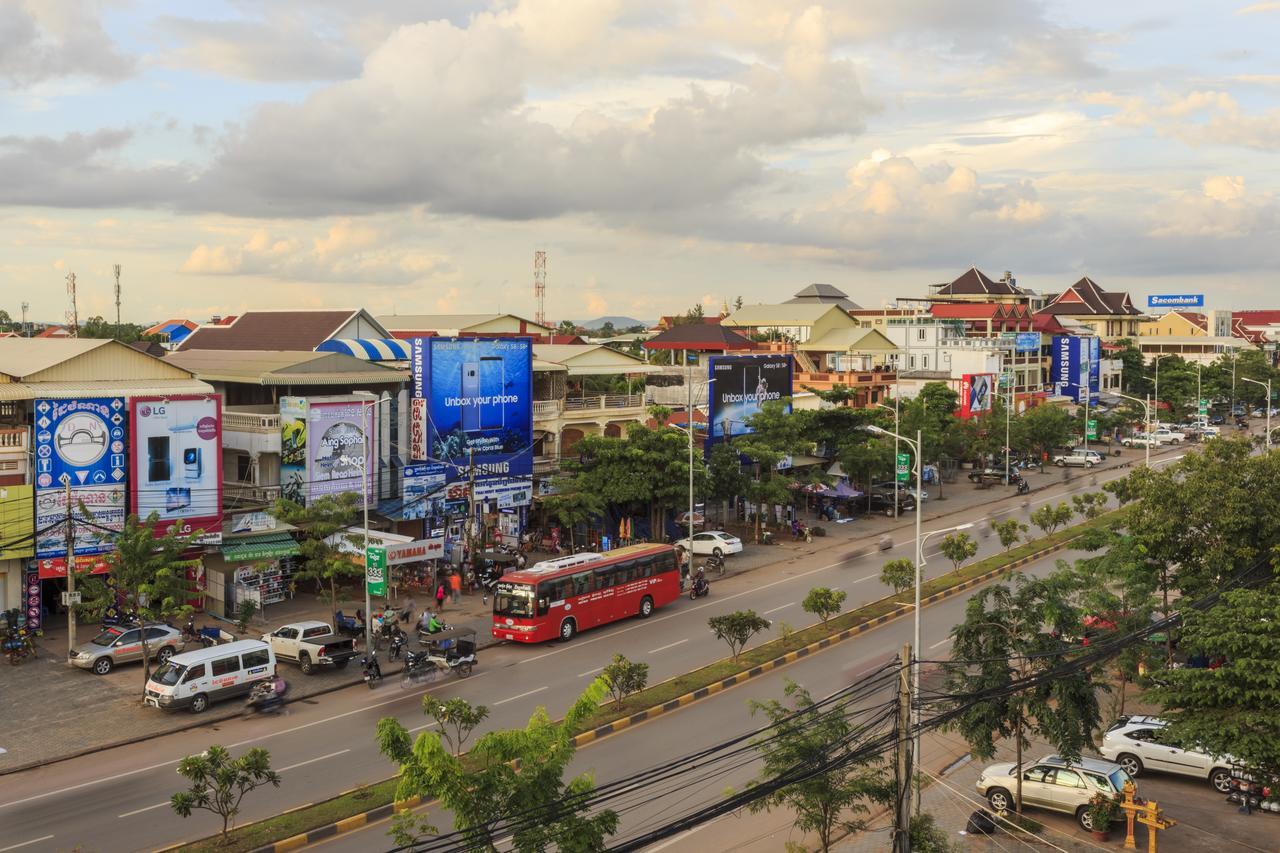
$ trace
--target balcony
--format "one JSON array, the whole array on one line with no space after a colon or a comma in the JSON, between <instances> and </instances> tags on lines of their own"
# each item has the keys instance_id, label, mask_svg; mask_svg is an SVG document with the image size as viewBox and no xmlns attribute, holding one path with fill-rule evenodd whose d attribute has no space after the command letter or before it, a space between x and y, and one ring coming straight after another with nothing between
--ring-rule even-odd
<instances>
[{"instance_id":1,"label":"balcony","mask_svg":"<svg viewBox=\"0 0 1280 853\"><path fill-rule=\"evenodd\" d=\"M269 504L280 497L280 485L262 485L240 482L227 482L223 481L223 504L227 507L236 507L254 504Z\"/></svg>"},{"instance_id":2,"label":"balcony","mask_svg":"<svg viewBox=\"0 0 1280 853\"><path fill-rule=\"evenodd\" d=\"M29 430L25 427L7 428L0 428L0 453L17 452L25 453L28 449L29 439Z\"/></svg>"},{"instance_id":3,"label":"balcony","mask_svg":"<svg viewBox=\"0 0 1280 853\"><path fill-rule=\"evenodd\" d=\"M248 407L239 410L223 409L223 446L227 449L240 451L251 454L280 454L281 448L280 417L278 411L272 411L267 407Z\"/></svg>"},{"instance_id":4,"label":"balcony","mask_svg":"<svg viewBox=\"0 0 1280 853\"><path fill-rule=\"evenodd\" d=\"M532 415L535 420L540 420L553 419L559 416L562 410L562 402L559 400L533 400L533 406Z\"/></svg>"},{"instance_id":5,"label":"balcony","mask_svg":"<svg viewBox=\"0 0 1280 853\"><path fill-rule=\"evenodd\" d=\"M878 371L858 371L796 372L793 385L798 390L807 386L820 390L830 390L837 385L853 388L862 387L872 388L878 386L892 385L897 379L897 373L888 369Z\"/></svg>"},{"instance_id":6,"label":"balcony","mask_svg":"<svg viewBox=\"0 0 1280 853\"><path fill-rule=\"evenodd\" d=\"M564 400L563 408L565 412L597 412L631 408L642 408L645 404L643 394L630 394L628 395L608 395L569 399Z\"/></svg>"},{"instance_id":7,"label":"balcony","mask_svg":"<svg viewBox=\"0 0 1280 853\"><path fill-rule=\"evenodd\" d=\"M541 477L545 477L553 475L559 472L560 466L560 459L555 456L535 456L533 460L533 472L535 476Z\"/></svg>"},{"instance_id":8,"label":"balcony","mask_svg":"<svg viewBox=\"0 0 1280 853\"><path fill-rule=\"evenodd\" d=\"M228 408L223 411L223 430L252 433L273 433L278 434L280 430L280 418L278 412L258 412L234 411Z\"/></svg>"}]
</instances>

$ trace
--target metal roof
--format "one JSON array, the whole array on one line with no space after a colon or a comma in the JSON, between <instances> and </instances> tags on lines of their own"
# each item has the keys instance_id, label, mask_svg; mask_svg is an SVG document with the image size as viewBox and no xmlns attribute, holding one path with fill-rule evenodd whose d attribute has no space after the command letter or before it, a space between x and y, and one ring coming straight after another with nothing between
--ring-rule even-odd
<instances>
[{"instance_id":1,"label":"metal roof","mask_svg":"<svg viewBox=\"0 0 1280 853\"><path fill-rule=\"evenodd\" d=\"M0 383L0 401L47 398L54 399L72 399L90 397L119 396L125 397L200 394L210 394L214 392L213 387L202 381L194 379L178 380L103 380L99 382L68 382Z\"/></svg>"},{"instance_id":2,"label":"metal roof","mask_svg":"<svg viewBox=\"0 0 1280 853\"><path fill-rule=\"evenodd\" d=\"M408 372L382 367L338 352L235 350L181 350L167 354L164 360L189 371L208 381L235 382L264 385L329 385L375 383L400 383L408 380Z\"/></svg>"},{"instance_id":3,"label":"metal roof","mask_svg":"<svg viewBox=\"0 0 1280 853\"><path fill-rule=\"evenodd\" d=\"M0 339L0 372L18 379L32 375L96 349L114 343L108 339L70 338L26 338L18 337Z\"/></svg>"}]
</instances>

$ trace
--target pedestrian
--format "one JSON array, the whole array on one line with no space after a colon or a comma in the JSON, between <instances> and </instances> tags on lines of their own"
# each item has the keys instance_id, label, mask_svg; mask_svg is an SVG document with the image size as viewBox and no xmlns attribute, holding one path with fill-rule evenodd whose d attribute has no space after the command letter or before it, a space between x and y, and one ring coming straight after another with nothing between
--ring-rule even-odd
<instances>
[{"instance_id":1,"label":"pedestrian","mask_svg":"<svg viewBox=\"0 0 1280 853\"><path fill-rule=\"evenodd\" d=\"M449 581L452 603L456 605L460 600L462 581L460 574L456 570L449 575Z\"/></svg>"},{"instance_id":2,"label":"pedestrian","mask_svg":"<svg viewBox=\"0 0 1280 853\"><path fill-rule=\"evenodd\" d=\"M442 580L437 587L436 593L437 609L441 612L447 595L445 583Z\"/></svg>"}]
</instances>

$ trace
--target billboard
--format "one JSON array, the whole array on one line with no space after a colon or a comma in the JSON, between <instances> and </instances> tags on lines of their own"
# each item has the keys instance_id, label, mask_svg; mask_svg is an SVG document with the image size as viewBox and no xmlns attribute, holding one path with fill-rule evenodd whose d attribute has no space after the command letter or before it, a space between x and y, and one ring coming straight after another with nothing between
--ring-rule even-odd
<instances>
[{"instance_id":1,"label":"billboard","mask_svg":"<svg viewBox=\"0 0 1280 853\"><path fill-rule=\"evenodd\" d=\"M996 374L962 374L961 381L960 408L959 415L963 418L970 418L991 411L995 394Z\"/></svg>"},{"instance_id":2,"label":"billboard","mask_svg":"<svg viewBox=\"0 0 1280 853\"><path fill-rule=\"evenodd\" d=\"M1203 307L1205 303L1204 294L1171 294L1167 295L1148 295L1148 308L1176 308Z\"/></svg>"},{"instance_id":3,"label":"billboard","mask_svg":"<svg viewBox=\"0 0 1280 853\"><path fill-rule=\"evenodd\" d=\"M67 517L66 484L70 484L76 555L92 555L113 551L112 533L122 529L126 513L127 443L126 407L123 398L89 398L81 399L40 399L34 406L36 528L39 532L35 554L41 557L66 556L66 527L56 525ZM83 503L88 515L79 509Z\"/></svg>"},{"instance_id":4,"label":"billboard","mask_svg":"<svg viewBox=\"0 0 1280 853\"><path fill-rule=\"evenodd\" d=\"M192 395L171 397L135 397L129 401L132 436L130 447L130 485L133 510L144 520L153 512L159 514L158 534L171 527L167 522L183 521L183 528L174 532L185 535L202 529L201 543L215 544L221 541L222 489L221 397L216 395Z\"/></svg>"},{"instance_id":5,"label":"billboard","mask_svg":"<svg viewBox=\"0 0 1280 853\"><path fill-rule=\"evenodd\" d=\"M746 420L760 411L763 403L791 398L792 392L792 358L783 353L759 356L734 355L712 356L709 360L709 408L708 441L715 441L753 432Z\"/></svg>"},{"instance_id":6,"label":"billboard","mask_svg":"<svg viewBox=\"0 0 1280 853\"><path fill-rule=\"evenodd\" d=\"M35 529L33 523L32 503L34 488L30 485L0 486L0 559L22 558L32 556L34 552L33 534Z\"/></svg>"},{"instance_id":7,"label":"billboard","mask_svg":"<svg viewBox=\"0 0 1280 853\"><path fill-rule=\"evenodd\" d=\"M443 492L447 482L446 466L435 463L407 465L402 469L403 487L403 500L399 518L403 520L422 519L429 517L436 517L446 514L443 507L444 497Z\"/></svg>"},{"instance_id":8,"label":"billboard","mask_svg":"<svg viewBox=\"0 0 1280 853\"><path fill-rule=\"evenodd\" d=\"M469 479L469 463L474 460L476 480L532 477L532 343L526 338L449 338L435 337L413 341L414 395L426 400L427 454L413 461L433 461L445 464L449 483Z\"/></svg>"},{"instance_id":9,"label":"billboard","mask_svg":"<svg viewBox=\"0 0 1280 853\"><path fill-rule=\"evenodd\" d=\"M1037 332L1018 332L1015 337L1015 350L1018 352L1034 352L1039 351L1041 343L1041 335Z\"/></svg>"},{"instance_id":10,"label":"billboard","mask_svg":"<svg viewBox=\"0 0 1280 853\"><path fill-rule=\"evenodd\" d=\"M1051 378L1058 394L1069 398L1076 403L1083 403L1088 392L1091 403L1096 403L1099 387L1101 353L1100 341L1097 337L1055 336L1053 340Z\"/></svg>"},{"instance_id":11,"label":"billboard","mask_svg":"<svg viewBox=\"0 0 1280 853\"><path fill-rule=\"evenodd\" d=\"M283 497L296 503L306 505L325 495L349 493L368 496L371 505L376 501L374 444L376 440L376 407L358 399L282 397L280 403L281 447L281 492Z\"/></svg>"}]
</instances>

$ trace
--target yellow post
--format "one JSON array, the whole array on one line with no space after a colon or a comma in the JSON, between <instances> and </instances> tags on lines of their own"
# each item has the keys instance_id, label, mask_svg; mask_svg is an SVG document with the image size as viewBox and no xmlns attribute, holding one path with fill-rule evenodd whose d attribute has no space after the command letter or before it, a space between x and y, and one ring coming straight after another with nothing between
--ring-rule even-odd
<instances>
[{"instance_id":1,"label":"yellow post","mask_svg":"<svg viewBox=\"0 0 1280 853\"><path fill-rule=\"evenodd\" d=\"M1148 853L1157 853L1157 843L1158 831L1170 828L1176 825L1178 821L1165 817L1155 801L1148 801L1143 811L1137 818L1139 822L1148 827Z\"/></svg>"},{"instance_id":2,"label":"yellow post","mask_svg":"<svg viewBox=\"0 0 1280 853\"><path fill-rule=\"evenodd\" d=\"M1136 789L1134 783L1130 780L1125 783L1123 791L1123 800L1120 807L1125 812L1126 826L1126 838L1124 844L1124 849L1136 849L1135 835L1134 834L1136 813L1143 807L1134 801L1134 794Z\"/></svg>"}]
</instances>

